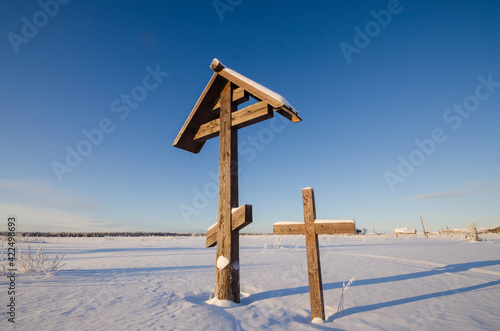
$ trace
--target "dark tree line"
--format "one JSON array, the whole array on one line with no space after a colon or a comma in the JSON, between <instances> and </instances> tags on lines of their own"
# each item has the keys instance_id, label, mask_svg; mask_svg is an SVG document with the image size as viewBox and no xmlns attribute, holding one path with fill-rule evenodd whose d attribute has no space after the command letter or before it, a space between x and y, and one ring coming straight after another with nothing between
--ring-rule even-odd
<instances>
[{"instance_id":1,"label":"dark tree line","mask_svg":"<svg viewBox=\"0 0 500 331\"><path fill-rule=\"evenodd\" d=\"M170 236L201 236L206 235L201 233L182 233L160 232L16 232L23 237L146 237L155 236L159 237ZM0 234L5 236L9 233L3 230Z\"/></svg>"}]
</instances>

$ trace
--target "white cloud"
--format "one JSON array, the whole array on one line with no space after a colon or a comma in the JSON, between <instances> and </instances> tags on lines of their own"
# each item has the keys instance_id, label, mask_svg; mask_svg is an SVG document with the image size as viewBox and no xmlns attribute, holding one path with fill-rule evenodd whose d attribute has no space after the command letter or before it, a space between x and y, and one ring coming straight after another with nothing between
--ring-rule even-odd
<instances>
[{"instance_id":1,"label":"white cloud","mask_svg":"<svg viewBox=\"0 0 500 331\"><path fill-rule=\"evenodd\" d=\"M412 196L412 199L419 200L424 200L446 198L452 198L473 196L484 195L500 191L500 181L484 182L475 181L473 182L469 182L465 184L466 188L461 190L445 191L439 192L425 193Z\"/></svg>"},{"instance_id":2,"label":"white cloud","mask_svg":"<svg viewBox=\"0 0 500 331\"><path fill-rule=\"evenodd\" d=\"M88 199L77 194L73 191L54 187L47 181L31 179L20 180L0 179L0 195L3 191L7 193L2 195L2 200L24 205L38 206L73 211L95 211L99 210L98 206L89 203Z\"/></svg>"},{"instance_id":3,"label":"white cloud","mask_svg":"<svg viewBox=\"0 0 500 331\"><path fill-rule=\"evenodd\" d=\"M54 187L47 181L31 179L20 180L0 179L0 198L3 203L0 206L0 218L6 221L8 216L15 215L18 219L18 231L68 232L138 231L137 229L119 222L92 216L92 213L100 210L99 206L93 204L85 197L70 190Z\"/></svg>"},{"instance_id":4,"label":"white cloud","mask_svg":"<svg viewBox=\"0 0 500 331\"><path fill-rule=\"evenodd\" d=\"M6 221L8 216L16 216L17 220L17 231L24 231L63 232L93 232L116 231L138 231L133 227L125 225L119 222L82 215L51 208L41 207L28 207L16 204L0 204L0 218Z\"/></svg>"}]
</instances>

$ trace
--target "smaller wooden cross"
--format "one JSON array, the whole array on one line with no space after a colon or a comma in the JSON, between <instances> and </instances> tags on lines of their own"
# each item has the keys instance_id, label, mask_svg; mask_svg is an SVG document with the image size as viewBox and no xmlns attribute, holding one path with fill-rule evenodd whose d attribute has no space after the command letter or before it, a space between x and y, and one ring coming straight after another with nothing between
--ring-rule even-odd
<instances>
[{"instance_id":1,"label":"smaller wooden cross","mask_svg":"<svg viewBox=\"0 0 500 331\"><path fill-rule=\"evenodd\" d=\"M325 321L323 292L319 249L318 234L327 234L344 233L355 234L355 226L354 221L350 220L340 221L330 221L316 220L316 214L314 196L314 192L312 188L303 188L302 193L303 197L304 223L298 222L278 222L273 225L273 233L281 235L292 235L305 234L306 240L306 248L308 269L311 312L311 319L318 317Z\"/></svg>"}]
</instances>

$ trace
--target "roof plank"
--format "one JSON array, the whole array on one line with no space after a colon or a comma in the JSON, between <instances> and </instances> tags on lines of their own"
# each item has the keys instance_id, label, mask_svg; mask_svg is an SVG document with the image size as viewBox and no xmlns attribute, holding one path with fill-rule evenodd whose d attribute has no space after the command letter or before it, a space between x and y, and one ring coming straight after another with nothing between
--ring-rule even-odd
<instances>
[{"instance_id":1,"label":"roof plank","mask_svg":"<svg viewBox=\"0 0 500 331\"><path fill-rule=\"evenodd\" d=\"M217 73L240 87L244 88L247 91L254 97L259 100L265 100L277 110L280 109L289 114L291 119L294 123L302 121L297 111L283 96L246 77L231 69L224 66L218 59L214 59L210 67Z\"/></svg>"},{"instance_id":2,"label":"roof plank","mask_svg":"<svg viewBox=\"0 0 500 331\"><path fill-rule=\"evenodd\" d=\"M218 74L214 73L214 74L205 88L193 109L184 124L174 142L173 146L195 153L199 153L204 144L204 141L195 141L193 138L200 126L217 118L218 115L211 111L216 103L217 98L219 98L222 90L227 80Z\"/></svg>"},{"instance_id":3,"label":"roof plank","mask_svg":"<svg viewBox=\"0 0 500 331\"><path fill-rule=\"evenodd\" d=\"M215 72L207 85L201 95L174 141L173 146L195 153L199 153L205 142L210 137L201 139L199 135L197 139L195 138L201 127L215 120L219 117L218 104L221 92L228 80L236 86L232 97L234 104L240 104L248 100L250 95L259 101L265 101L273 110L294 122L299 122L301 119L296 111L285 98L280 95L226 67L218 60L214 58L211 67ZM269 114L258 113L261 115L254 113L256 117L252 118L244 118L242 123L252 124L268 118ZM262 108L258 111L264 111Z\"/></svg>"}]
</instances>

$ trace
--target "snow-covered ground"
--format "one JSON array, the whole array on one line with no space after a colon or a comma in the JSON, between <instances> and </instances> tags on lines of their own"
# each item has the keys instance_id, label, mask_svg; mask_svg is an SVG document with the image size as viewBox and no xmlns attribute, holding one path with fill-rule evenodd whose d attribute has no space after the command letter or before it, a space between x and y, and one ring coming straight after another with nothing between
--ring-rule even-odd
<instances>
[{"instance_id":1,"label":"snow-covered ground","mask_svg":"<svg viewBox=\"0 0 500 331\"><path fill-rule=\"evenodd\" d=\"M490 235L480 242L465 241L462 236L449 237L385 236L320 236L320 247L326 316L328 321L318 324L311 324L304 236L283 236L278 248L279 236L241 236L241 304L225 308L206 303L213 292L215 273L215 248L205 249L205 237L111 238L50 238L44 243L31 243L33 251L41 245L50 258L65 252L65 266L53 276L22 274L16 278L16 324L8 323L6 314L2 313L1 330L220 330L315 330L320 329L363 330L500 330L500 235ZM355 280L345 294L343 313L337 313L343 282L348 282L354 276ZM7 278L2 276L0 291L0 304L6 311L7 297Z\"/></svg>"}]
</instances>

